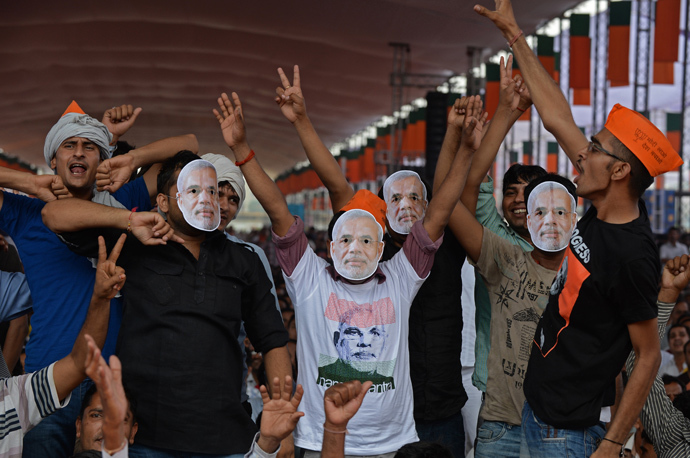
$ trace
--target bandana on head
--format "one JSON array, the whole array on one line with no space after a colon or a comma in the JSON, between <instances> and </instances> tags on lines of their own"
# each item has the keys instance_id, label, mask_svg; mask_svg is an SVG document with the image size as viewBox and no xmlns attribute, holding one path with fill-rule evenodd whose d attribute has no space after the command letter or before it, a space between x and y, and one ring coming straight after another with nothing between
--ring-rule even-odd
<instances>
[{"instance_id":1,"label":"bandana on head","mask_svg":"<svg viewBox=\"0 0 690 458\"><path fill-rule=\"evenodd\" d=\"M334 254L334 245L340 242L341 228L345 223L354 219L363 218L369 218L376 223L377 233L368 235L376 238L376 242L382 243L383 231L381 224L372 214L365 210L354 208L347 211L337 219L333 227L333 240L331 243L331 256L335 270L343 277L352 281L367 279L375 272L383 252L382 250L375 262L371 262L362 254L346 252L340 258ZM356 259L358 263L365 263L364 267L350 267L348 264ZM350 240L350 243L362 243L358 240ZM357 234L351 234L355 239Z\"/></svg>"},{"instance_id":2,"label":"bandana on head","mask_svg":"<svg viewBox=\"0 0 690 458\"><path fill-rule=\"evenodd\" d=\"M216 171L214 165L205 160L199 159L188 163L179 173L177 181L177 202L185 220L190 226L203 231L211 232L217 229L220 223L220 210L217 187Z\"/></svg>"},{"instance_id":3,"label":"bandana on head","mask_svg":"<svg viewBox=\"0 0 690 458\"><path fill-rule=\"evenodd\" d=\"M44 146L44 159L49 167L60 145L66 140L73 137L80 137L88 139L94 143L99 147L101 160L109 159L112 154L109 148L110 143L112 140L112 135L104 124L84 113L74 100L58 121L51 129L47 135Z\"/></svg>"},{"instance_id":4,"label":"bandana on head","mask_svg":"<svg viewBox=\"0 0 690 458\"><path fill-rule=\"evenodd\" d=\"M213 164L216 170L218 183L229 182L235 192L237 193L239 200L237 211L235 217L238 215L246 196L245 181L242 172L232 161L223 155L209 153L201 156L201 158Z\"/></svg>"},{"instance_id":5,"label":"bandana on head","mask_svg":"<svg viewBox=\"0 0 690 458\"><path fill-rule=\"evenodd\" d=\"M683 161L662 132L644 116L617 103L609 114L605 127L620 141L641 161L652 177L655 177L680 166Z\"/></svg>"},{"instance_id":6,"label":"bandana on head","mask_svg":"<svg viewBox=\"0 0 690 458\"><path fill-rule=\"evenodd\" d=\"M566 187L556 181L545 181L536 186L531 192L527 204L527 224L532 241L536 247L543 251L550 252L557 252L563 250L568 244L576 225L576 218L572 217L577 205L575 199L569 192ZM541 195L548 192L550 196L557 190L562 190L568 197L570 205L570 212L567 208L562 209L563 215L555 208L551 199L547 199L548 207L543 209L537 215L536 200Z\"/></svg>"},{"instance_id":7,"label":"bandana on head","mask_svg":"<svg viewBox=\"0 0 690 458\"><path fill-rule=\"evenodd\" d=\"M356 192L352 198L342 207L340 211L346 211L354 209L364 210L373 215L377 222L385 233L386 203L376 195L365 189L363 189Z\"/></svg>"},{"instance_id":8,"label":"bandana on head","mask_svg":"<svg viewBox=\"0 0 690 458\"><path fill-rule=\"evenodd\" d=\"M385 202L387 205L387 217L390 228L396 232L396 233L404 235L409 233L412 225L397 221L395 206L391 204L391 187L395 182L408 177L413 177L418 180L422 188L424 201L428 201L427 196L427 190L419 175L416 172L408 170L401 170L394 173L387 178L383 186L383 193ZM425 209L422 214L418 216L420 220L424 217Z\"/></svg>"}]
</instances>

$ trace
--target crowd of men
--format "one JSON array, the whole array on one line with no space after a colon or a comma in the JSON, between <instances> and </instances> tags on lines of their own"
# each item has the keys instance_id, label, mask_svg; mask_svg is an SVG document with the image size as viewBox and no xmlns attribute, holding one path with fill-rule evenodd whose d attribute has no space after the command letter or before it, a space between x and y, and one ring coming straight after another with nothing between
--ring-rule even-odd
<instances>
[{"instance_id":1,"label":"crowd of men","mask_svg":"<svg viewBox=\"0 0 690 458\"><path fill-rule=\"evenodd\" d=\"M0 270L0 319L10 323L3 352L10 367L2 366L0 457L272 457L465 457L623 456L626 450L668 457L690 457L689 379L690 340L688 304L681 295L690 280L690 258L673 232L659 254L641 196L655 178L683 163L664 135L643 115L615 104L603 129L588 140L574 122L567 100L527 44L508 0L497 0L495 12L478 5L474 11L494 22L514 53L501 63L500 102L489 124L480 96L462 97L449 110L446 132L432 186L413 171L401 170L389 176L377 194L352 187L310 123L297 65L291 81L281 68L275 103L295 129L312 166L327 189L335 212L326 238L319 238L289 211L285 198L261 166L264 156L249 145L240 95L222 93L214 111L229 152L200 155L194 134L163 139L133 149L121 140L142 111L127 104L107 110L99 122L73 102L46 136L44 156L54 175L34 176L0 167L0 229L16 249L24 267ZM578 172L574 182L534 165L514 164L505 172L499 213L489 172L508 130L533 105ZM245 182L271 218L270 252L226 232L246 198ZM29 312L31 327L23 375L10 376L26 331ZM588 211L578 219L579 198L592 202ZM522 76L512 77L513 57L519 62Z\"/></svg>"}]
</instances>

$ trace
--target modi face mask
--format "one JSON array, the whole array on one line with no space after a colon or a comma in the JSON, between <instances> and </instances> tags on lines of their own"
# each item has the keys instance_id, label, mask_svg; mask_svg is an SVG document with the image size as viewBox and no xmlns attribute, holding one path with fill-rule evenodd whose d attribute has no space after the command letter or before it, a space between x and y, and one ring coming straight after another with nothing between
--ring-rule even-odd
<instances>
[{"instance_id":1,"label":"modi face mask","mask_svg":"<svg viewBox=\"0 0 690 458\"><path fill-rule=\"evenodd\" d=\"M568 244L577 222L576 209L576 203L573 197L562 184L552 181L548 181L538 184L530 194L527 205L527 225L533 244L542 251L555 252L565 249Z\"/></svg>"},{"instance_id":2,"label":"modi face mask","mask_svg":"<svg viewBox=\"0 0 690 458\"><path fill-rule=\"evenodd\" d=\"M199 230L211 232L217 229L220 223L220 211L217 187L217 177L215 168L210 162L203 160L194 160L185 166L179 174L177 181L177 202L185 220L189 225Z\"/></svg>"},{"instance_id":3,"label":"modi face mask","mask_svg":"<svg viewBox=\"0 0 690 458\"><path fill-rule=\"evenodd\" d=\"M371 213L360 209L353 209L345 212L336 222L333 228L333 240L331 244L331 257L336 271L343 277L352 281L364 280L370 277L376 270L383 251L383 229Z\"/></svg>"},{"instance_id":4,"label":"modi face mask","mask_svg":"<svg viewBox=\"0 0 690 458\"><path fill-rule=\"evenodd\" d=\"M395 173L388 177L383 186L383 193L385 202L387 206L387 211L386 215L390 228L398 234L409 234L415 222L424 218L427 205L427 191L418 174L412 171L403 170Z\"/></svg>"}]
</instances>

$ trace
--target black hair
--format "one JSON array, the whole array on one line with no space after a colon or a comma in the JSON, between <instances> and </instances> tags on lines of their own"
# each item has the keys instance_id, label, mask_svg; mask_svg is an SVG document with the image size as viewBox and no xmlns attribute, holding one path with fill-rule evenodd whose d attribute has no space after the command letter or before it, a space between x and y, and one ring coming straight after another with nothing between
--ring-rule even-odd
<instances>
[{"instance_id":1,"label":"black hair","mask_svg":"<svg viewBox=\"0 0 690 458\"><path fill-rule=\"evenodd\" d=\"M79 417L83 420L85 410L86 410L91 403L93 397L97 392L97 388L95 384L92 384L85 394L81 404L80 409ZM125 395L129 405L129 409L132 417L131 425L137 423L135 411L135 403L132 398L131 398L127 389L125 389Z\"/></svg>"},{"instance_id":2,"label":"black hair","mask_svg":"<svg viewBox=\"0 0 690 458\"><path fill-rule=\"evenodd\" d=\"M394 457L395 458L453 458L453 455L449 449L441 444L429 442L414 442L406 445L400 448Z\"/></svg>"},{"instance_id":3,"label":"black hair","mask_svg":"<svg viewBox=\"0 0 690 458\"><path fill-rule=\"evenodd\" d=\"M528 184L534 180L547 174L546 170L540 166L534 165L525 165L517 163L511 166L505 173L503 179L503 187L502 192L505 194L509 185L517 184L521 181Z\"/></svg>"},{"instance_id":4,"label":"black hair","mask_svg":"<svg viewBox=\"0 0 690 458\"><path fill-rule=\"evenodd\" d=\"M677 323L672 323L667 329L667 339L670 340L670 334L672 329L677 328L681 328L685 329L687 335L690 337L690 328L683 324Z\"/></svg>"},{"instance_id":5,"label":"black hair","mask_svg":"<svg viewBox=\"0 0 690 458\"><path fill-rule=\"evenodd\" d=\"M572 181L564 177L554 173L548 173L544 175L536 178L529 182L525 189L524 194L524 198L527 203L530 194L534 189L535 187L542 183L547 182L555 182L560 184L564 186L569 193L575 200L576 204L578 196L577 197L576 188ZM571 209L574 211L576 209Z\"/></svg>"},{"instance_id":6,"label":"black hair","mask_svg":"<svg viewBox=\"0 0 690 458\"><path fill-rule=\"evenodd\" d=\"M334 215L331 219L328 226L328 239L332 241L333 239L333 231L336 221L346 212L341 210L334 214Z\"/></svg>"},{"instance_id":7,"label":"black hair","mask_svg":"<svg viewBox=\"0 0 690 458\"><path fill-rule=\"evenodd\" d=\"M630 175L629 188L633 196L637 198L641 197L645 191L654 181L654 179L646 168L630 149L623 144L618 138L612 137L611 142L614 152L631 166ZM615 158L612 158L611 166L615 162Z\"/></svg>"},{"instance_id":8,"label":"black hair","mask_svg":"<svg viewBox=\"0 0 690 458\"><path fill-rule=\"evenodd\" d=\"M680 411L686 418L690 419L690 392L684 391L684 392L676 396L673 402L674 407Z\"/></svg>"},{"instance_id":9,"label":"black hair","mask_svg":"<svg viewBox=\"0 0 690 458\"><path fill-rule=\"evenodd\" d=\"M170 189L176 182L175 173L194 160L201 159L198 155L188 150L181 150L172 157L163 162L157 176L157 193L168 195Z\"/></svg>"},{"instance_id":10,"label":"black hair","mask_svg":"<svg viewBox=\"0 0 690 458\"><path fill-rule=\"evenodd\" d=\"M97 387L94 383L87 391L82 401L80 409L80 413L79 415L82 419L84 415L84 412L86 409L91 403L93 396L97 391Z\"/></svg>"},{"instance_id":11,"label":"black hair","mask_svg":"<svg viewBox=\"0 0 690 458\"><path fill-rule=\"evenodd\" d=\"M686 388L684 384L676 377L668 374L663 374L661 378L664 385L668 385L672 383L676 383L681 386L683 392L685 392Z\"/></svg>"}]
</instances>

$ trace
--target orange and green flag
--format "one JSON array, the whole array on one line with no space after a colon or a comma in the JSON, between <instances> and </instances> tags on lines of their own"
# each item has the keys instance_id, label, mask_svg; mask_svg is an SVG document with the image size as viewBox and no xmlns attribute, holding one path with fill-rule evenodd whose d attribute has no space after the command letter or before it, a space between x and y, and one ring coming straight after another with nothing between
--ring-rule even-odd
<instances>
[{"instance_id":1,"label":"orange and green flag","mask_svg":"<svg viewBox=\"0 0 690 458\"><path fill-rule=\"evenodd\" d=\"M679 46L680 24L681 0L658 0L656 3L656 12L654 42L654 57L653 80L653 84L673 84L674 80L674 64L678 59Z\"/></svg>"},{"instance_id":2,"label":"orange and green flag","mask_svg":"<svg viewBox=\"0 0 690 458\"><path fill-rule=\"evenodd\" d=\"M630 1L610 2L609 19L609 30L608 63L607 78L610 82L611 87L625 86L629 85L629 61L630 39L631 5Z\"/></svg>"},{"instance_id":3,"label":"orange and green flag","mask_svg":"<svg viewBox=\"0 0 690 458\"><path fill-rule=\"evenodd\" d=\"M558 173L558 142L547 142L547 172L552 173Z\"/></svg>"},{"instance_id":4,"label":"orange and green flag","mask_svg":"<svg viewBox=\"0 0 690 458\"><path fill-rule=\"evenodd\" d=\"M573 97L572 101L573 105L590 105L590 80L591 58L591 40L589 36L590 22L590 16L586 14L572 14L570 17L570 86L573 90Z\"/></svg>"},{"instance_id":5,"label":"orange and green flag","mask_svg":"<svg viewBox=\"0 0 690 458\"><path fill-rule=\"evenodd\" d=\"M499 102L500 80L500 68L499 64L491 63L485 63L486 71L486 78L485 95L484 110L488 112L489 119L491 119L495 113Z\"/></svg>"}]
</instances>

